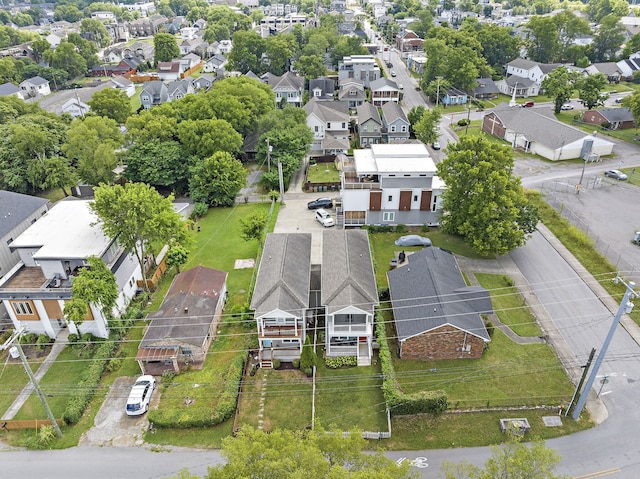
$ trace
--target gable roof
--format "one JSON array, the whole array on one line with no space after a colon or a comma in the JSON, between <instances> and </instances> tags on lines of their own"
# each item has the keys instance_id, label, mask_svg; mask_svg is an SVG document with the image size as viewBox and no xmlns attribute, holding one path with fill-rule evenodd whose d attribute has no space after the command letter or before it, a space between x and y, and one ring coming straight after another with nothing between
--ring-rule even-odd
<instances>
[{"instance_id":1,"label":"gable roof","mask_svg":"<svg viewBox=\"0 0 640 479\"><path fill-rule=\"evenodd\" d=\"M309 300L311 244L311 234L305 233L277 234L278 233L267 234L251 303L251 309L255 310L256 318L261 316L277 309L287 312L296 317L302 317L303 310L309 307Z\"/></svg>"},{"instance_id":2,"label":"gable roof","mask_svg":"<svg viewBox=\"0 0 640 479\"><path fill-rule=\"evenodd\" d=\"M331 121L349 122L348 103L341 101L321 101L317 98L313 98L303 106L307 116L314 114L320 119L326 122Z\"/></svg>"},{"instance_id":3,"label":"gable roof","mask_svg":"<svg viewBox=\"0 0 640 479\"><path fill-rule=\"evenodd\" d=\"M4 190L0 190L0 238L10 233L13 229L19 225L27 218L44 205L48 203L48 200L28 195L8 191Z\"/></svg>"},{"instance_id":4,"label":"gable roof","mask_svg":"<svg viewBox=\"0 0 640 479\"><path fill-rule=\"evenodd\" d=\"M8 96L13 95L17 93L21 93L22 89L19 87L9 82L0 85L0 96Z\"/></svg>"},{"instance_id":5,"label":"gable roof","mask_svg":"<svg viewBox=\"0 0 640 479\"><path fill-rule=\"evenodd\" d=\"M382 116L386 124L392 123L398 120L404 121L405 123L410 124L404 112L400 106L395 102L385 102L381 107L382 112Z\"/></svg>"},{"instance_id":6,"label":"gable roof","mask_svg":"<svg viewBox=\"0 0 640 479\"><path fill-rule=\"evenodd\" d=\"M634 122L634 119L628 107L623 107L619 108L605 108L597 110L609 123L626 122ZM586 115L588 112L587 110L584 114Z\"/></svg>"},{"instance_id":7,"label":"gable roof","mask_svg":"<svg viewBox=\"0 0 640 479\"><path fill-rule=\"evenodd\" d=\"M577 141L589 135L531 108L527 108L509 107L505 105L501 105L492 111L507 128L525 135L527 140L540 143L542 145L555 149L559 148L563 145Z\"/></svg>"},{"instance_id":8,"label":"gable roof","mask_svg":"<svg viewBox=\"0 0 640 479\"><path fill-rule=\"evenodd\" d=\"M325 230L322 235L321 304L327 306L327 313L331 314L352 305L373 314L373 307L378 304L378 296L367 231L361 230Z\"/></svg>"},{"instance_id":9,"label":"gable roof","mask_svg":"<svg viewBox=\"0 0 640 479\"><path fill-rule=\"evenodd\" d=\"M304 86L305 79L290 72L286 72L283 76L278 76L271 74L266 74L262 76L263 81L269 85L274 89L287 89L302 90Z\"/></svg>"},{"instance_id":10,"label":"gable roof","mask_svg":"<svg viewBox=\"0 0 640 479\"><path fill-rule=\"evenodd\" d=\"M396 82L384 77L380 78L370 82L370 87L371 91L381 89L387 87L392 89L399 90Z\"/></svg>"},{"instance_id":11,"label":"gable roof","mask_svg":"<svg viewBox=\"0 0 640 479\"><path fill-rule=\"evenodd\" d=\"M448 324L478 337L488 342L490 339L480 314L493 313L489 292L483 288L466 285L453 254L436 247L429 247L407 256L408 264L387 272L398 338L401 341Z\"/></svg>"},{"instance_id":12,"label":"gable roof","mask_svg":"<svg viewBox=\"0 0 640 479\"><path fill-rule=\"evenodd\" d=\"M133 85L133 82L127 78L123 76L116 76L111 78L110 79L110 80L116 87L121 88L127 88L132 85Z\"/></svg>"},{"instance_id":13,"label":"gable roof","mask_svg":"<svg viewBox=\"0 0 640 479\"><path fill-rule=\"evenodd\" d=\"M377 107L368 102L364 102L363 104L358 106L357 109L358 124L361 125L367 121L372 120L379 124L383 124L382 123Z\"/></svg>"},{"instance_id":14,"label":"gable roof","mask_svg":"<svg viewBox=\"0 0 640 479\"><path fill-rule=\"evenodd\" d=\"M478 84L473 90L474 95L499 94L500 92L492 78L480 78L476 80Z\"/></svg>"},{"instance_id":15,"label":"gable roof","mask_svg":"<svg viewBox=\"0 0 640 479\"><path fill-rule=\"evenodd\" d=\"M543 73L547 73L562 65L558 63L541 63L526 59L521 58L517 58L506 64L507 66L511 66L515 68L519 68L527 70L530 70L537 66Z\"/></svg>"},{"instance_id":16,"label":"gable roof","mask_svg":"<svg viewBox=\"0 0 640 479\"><path fill-rule=\"evenodd\" d=\"M310 92L316 89L320 89L324 95L328 97L332 97L335 90L335 83L333 79L326 77L321 77L314 79L309 80L309 90Z\"/></svg>"},{"instance_id":17,"label":"gable roof","mask_svg":"<svg viewBox=\"0 0 640 479\"><path fill-rule=\"evenodd\" d=\"M175 276L158 311L149 315L151 322L140 344L140 348L150 347L160 340L166 346L165 340L177 340L183 343L201 346L209 333L217 306L220 301L224 301L225 285L227 277L226 272L200 266L198 266Z\"/></svg>"},{"instance_id":18,"label":"gable roof","mask_svg":"<svg viewBox=\"0 0 640 479\"><path fill-rule=\"evenodd\" d=\"M617 62L603 62L601 63L595 63L586 68L587 71L591 71L595 70L596 71L604 74L608 76L613 76L618 75L621 73L620 69L616 63Z\"/></svg>"},{"instance_id":19,"label":"gable roof","mask_svg":"<svg viewBox=\"0 0 640 479\"><path fill-rule=\"evenodd\" d=\"M26 84L28 83L36 86L40 85L49 84L49 81L39 76L36 76L25 80L20 84L22 85L23 83Z\"/></svg>"}]
</instances>

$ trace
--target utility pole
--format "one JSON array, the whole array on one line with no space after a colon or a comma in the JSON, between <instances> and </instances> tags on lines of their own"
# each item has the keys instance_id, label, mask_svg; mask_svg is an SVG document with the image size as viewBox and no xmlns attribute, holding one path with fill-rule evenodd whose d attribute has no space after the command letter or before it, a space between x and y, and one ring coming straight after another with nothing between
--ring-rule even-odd
<instances>
[{"instance_id":1,"label":"utility pole","mask_svg":"<svg viewBox=\"0 0 640 479\"><path fill-rule=\"evenodd\" d=\"M437 88L436 103L436 107L438 107L439 103L440 82L441 77L442 76L438 76L436 77L437 81Z\"/></svg>"},{"instance_id":2,"label":"utility pole","mask_svg":"<svg viewBox=\"0 0 640 479\"><path fill-rule=\"evenodd\" d=\"M576 399L579 395L579 393L590 369L592 361L596 351L593 347L586 364L583 368L583 371L579 382L574 392L573 396L565 413L565 417L569 415L573 408Z\"/></svg>"},{"instance_id":3,"label":"utility pole","mask_svg":"<svg viewBox=\"0 0 640 479\"><path fill-rule=\"evenodd\" d=\"M268 167L268 171L270 171L271 150L271 147L269 142L269 138L266 138L267 148L267 155Z\"/></svg>"},{"instance_id":4,"label":"utility pole","mask_svg":"<svg viewBox=\"0 0 640 479\"><path fill-rule=\"evenodd\" d=\"M284 187L283 174L282 165L281 161L278 161L278 174L279 178L280 196L280 200L281 204L284 204Z\"/></svg>"},{"instance_id":5,"label":"utility pole","mask_svg":"<svg viewBox=\"0 0 640 479\"><path fill-rule=\"evenodd\" d=\"M626 291L606 337L584 389L573 412L572 417L576 421L581 413L598 372L600 366L603 361L610 343L616 330L621 318L624 313L629 314L633 308L633 304L629 300L640 296L634 291L635 283L631 281L627 283L617 276L614 280L615 283L621 282L626 286Z\"/></svg>"},{"instance_id":6,"label":"utility pole","mask_svg":"<svg viewBox=\"0 0 640 479\"><path fill-rule=\"evenodd\" d=\"M42 403L47 415L58 438L62 438L62 433L52 412L48 404L45 396L40 388L36 378L32 371L24 353L18 340L24 331L21 329L17 329L12 335L0 348L0 350L5 350L13 343L15 343L13 347L17 350L26 372L28 375L32 384Z\"/></svg>"}]
</instances>

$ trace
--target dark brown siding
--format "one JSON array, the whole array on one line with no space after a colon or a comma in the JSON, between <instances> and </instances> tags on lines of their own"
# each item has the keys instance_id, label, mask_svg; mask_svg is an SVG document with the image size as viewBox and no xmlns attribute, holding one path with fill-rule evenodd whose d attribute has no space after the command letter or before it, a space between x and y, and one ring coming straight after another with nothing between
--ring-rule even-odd
<instances>
[{"instance_id":1,"label":"dark brown siding","mask_svg":"<svg viewBox=\"0 0 640 479\"><path fill-rule=\"evenodd\" d=\"M402 344L401 359L416 359L425 360L438 359L481 358L484 350L484 341L480 338L448 325L446 325L434 330L408 339ZM471 345L469 352L463 350L465 345Z\"/></svg>"}]
</instances>

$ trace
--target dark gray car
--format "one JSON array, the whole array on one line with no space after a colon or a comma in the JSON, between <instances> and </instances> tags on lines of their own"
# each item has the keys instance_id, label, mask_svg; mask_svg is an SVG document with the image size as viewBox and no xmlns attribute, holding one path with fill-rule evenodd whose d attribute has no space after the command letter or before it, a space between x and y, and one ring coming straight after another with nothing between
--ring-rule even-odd
<instances>
[{"instance_id":1,"label":"dark gray car","mask_svg":"<svg viewBox=\"0 0 640 479\"><path fill-rule=\"evenodd\" d=\"M333 200L330 198L325 197L321 198L318 198L308 203L307 205L310 210L322 208L332 208L333 206Z\"/></svg>"}]
</instances>

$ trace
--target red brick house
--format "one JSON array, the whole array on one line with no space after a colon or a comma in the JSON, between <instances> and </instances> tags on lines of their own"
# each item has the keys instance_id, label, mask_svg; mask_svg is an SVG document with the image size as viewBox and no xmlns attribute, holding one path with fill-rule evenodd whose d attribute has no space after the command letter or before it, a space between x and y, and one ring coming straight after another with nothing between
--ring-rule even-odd
<instances>
[{"instance_id":1,"label":"red brick house","mask_svg":"<svg viewBox=\"0 0 640 479\"><path fill-rule=\"evenodd\" d=\"M467 286L452 253L435 247L429 247L407 256L406 263L387 273L394 317L394 322L398 339L398 354L401 359L415 359L424 360L470 358L481 358L486 345L490 340L482 315L493 313L489 292L481 287Z\"/></svg>"},{"instance_id":2,"label":"red brick house","mask_svg":"<svg viewBox=\"0 0 640 479\"><path fill-rule=\"evenodd\" d=\"M635 128L635 122L629 108L606 108L598 110L587 110L581 115L584 122L600 126L602 123L611 125L607 128L614 130L619 129Z\"/></svg>"},{"instance_id":3,"label":"red brick house","mask_svg":"<svg viewBox=\"0 0 640 479\"><path fill-rule=\"evenodd\" d=\"M415 32L407 29L402 31L396 35L396 46L397 50L401 53L412 52L422 52L423 50L424 40L418 36Z\"/></svg>"}]
</instances>

